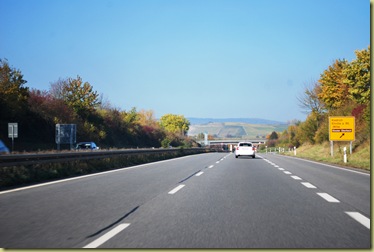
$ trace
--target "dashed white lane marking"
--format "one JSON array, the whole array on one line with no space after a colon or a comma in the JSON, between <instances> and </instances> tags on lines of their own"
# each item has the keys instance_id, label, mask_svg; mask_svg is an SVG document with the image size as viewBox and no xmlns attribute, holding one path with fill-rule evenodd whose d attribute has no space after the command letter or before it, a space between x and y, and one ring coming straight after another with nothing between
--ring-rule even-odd
<instances>
[{"instance_id":1,"label":"dashed white lane marking","mask_svg":"<svg viewBox=\"0 0 374 252\"><path fill-rule=\"evenodd\" d=\"M370 219L361 214L357 212L344 212L354 219L363 225L367 228L370 229Z\"/></svg>"},{"instance_id":2,"label":"dashed white lane marking","mask_svg":"<svg viewBox=\"0 0 374 252\"><path fill-rule=\"evenodd\" d=\"M213 168L214 166L215 165L211 165L207 168Z\"/></svg>"},{"instance_id":3,"label":"dashed white lane marking","mask_svg":"<svg viewBox=\"0 0 374 252\"><path fill-rule=\"evenodd\" d=\"M297 176L290 176L294 179L297 180L303 180L299 177Z\"/></svg>"},{"instance_id":4,"label":"dashed white lane marking","mask_svg":"<svg viewBox=\"0 0 374 252\"><path fill-rule=\"evenodd\" d=\"M220 161L216 161L217 165Z\"/></svg>"},{"instance_id":5,"label":"dashed white lane marking","mask_svg":"<svg viewBox=\"0 0 374 252\"><path fill-rule=\"evenodd\" d=\"M174 194L184 187L185 185L183 185L183 184L178 186L172 190L167 193L169 194Z\"/></svg>"},{"instance_id":6,"label":"dashed white lane marking","mask_svg":"<svg viewBox=\"0 0 374 252\"><path fill-rule=\"evenodd\" d=\"M200 172L195 175L196 176L200 176L205 172Z\"/></svg>"},{"instance_id":7,"label":"dashed white lane marking","mask_svg":"<svg viewBox=\"0 0 374 252\"><path fill-rule=\"evenodd\" d=\"M305 187L310 188L314 188L312 189L317 188L317 187L312 184L308 182L302 182L301 185L302 183Z\"/></svg>"},{"instance_id":8,"label":"dashed white lane marking","mask_svg":"<svg viewBox=\"0 0 374 252\"><path fill-rule=\"evenodd\" d=\"M121 224L111 230L102 236L90 243L84 247L82 248L96 248L98 247L107 241L112 238L130 225L129 223L123 223L125 224Z\"/></svg>"},{"instance_id":9,"label":"dashed white lane marking","mask_svg":"<svg viewBox=\"0 0 374 252\"><path fill-rule=\"evenodd\" d=\"M340 201L330 195L326 193L317 193L319 196L323 198L327 201L333 203L339 203Z\"/></svg>"},{"instance_id":10,"label":"dashed white lane marking","mask_svg":"<svg viewBox=\"0 0 374 252\"><path fill-rule=\"evenodd\" d=\"M358 222L367 228L370 229L370 219L363 215L357 212L345 212L345 213ZM340 201L330 195L326 193L317 193L318 195L327 201L333 203L340 203ZM287 171L286 172L284 168L281 168L277 165L267 160L264 160L268 163L272 165L279 170L284 172L286 174L292 174L291 172ZM308 188L313 189L318 188L312 184L308 182L301 182L301 184ZM298 180L302 180L300 177L296 176L291 176L293 179Z\"/></svg>"}]
</instances>

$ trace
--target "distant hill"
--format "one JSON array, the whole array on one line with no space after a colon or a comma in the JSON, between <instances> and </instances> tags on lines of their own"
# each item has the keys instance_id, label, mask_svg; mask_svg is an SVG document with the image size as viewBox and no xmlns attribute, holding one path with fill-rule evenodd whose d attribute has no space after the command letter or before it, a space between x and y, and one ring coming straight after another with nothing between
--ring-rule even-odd
<instances>
[{"instance_id":1,"label":"distant hill","mask_svg":"<svg viewBox=\"0 0 374 252\"><path fill-rule=\"evenodd\" d=\"M187 118L190 122L190 127L188 133L189 136L197 136L197 135L205 132L214 137L215 138L241 138L243 139L248 138L252 138L263 139L273 131L278 132L282 132L289 127L287 123L263 119L251 118L228 118L224 119L202 118Z\"/></svg>"},{"instance_id":2,"label":"distant hill","mask_svg":"<svg viewBox=\"0 0 374 252\"><path fill-rule=\"evenodd\" d=\"M191 125L196 125L212 123L241 123L254 124L277 125L288 124L284 122L270 120L257 118L199 118L191 117L186 119L190 120L189 121Z\"/></svg>"}]
</instances>

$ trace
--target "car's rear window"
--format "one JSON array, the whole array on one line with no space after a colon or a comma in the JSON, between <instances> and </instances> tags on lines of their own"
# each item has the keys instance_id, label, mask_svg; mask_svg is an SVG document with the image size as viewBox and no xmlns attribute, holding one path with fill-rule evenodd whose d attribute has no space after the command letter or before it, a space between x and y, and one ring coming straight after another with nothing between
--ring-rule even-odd
<instances>
[{"instance_id":1,"label":"car's rear window","mask_svg":"<svg viewBox=\"0 0 374 252\"><path fill-rule=\"evenodd\" d=\"M253 145L250 143L240 143L239 146L246 146L250 147Z\"/></svg>"}]
</instances>

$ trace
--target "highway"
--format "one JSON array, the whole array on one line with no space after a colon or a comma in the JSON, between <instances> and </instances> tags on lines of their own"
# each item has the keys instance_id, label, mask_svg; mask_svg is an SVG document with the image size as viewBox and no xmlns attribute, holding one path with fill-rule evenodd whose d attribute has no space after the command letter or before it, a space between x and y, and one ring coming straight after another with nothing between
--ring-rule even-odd
<instances>
[{"instance_id":1,"label":"highway","mask_svg":"<svg viewBox=\"0 0 374 252\"><path fill-rule=\"evenodd\" d=\"M5 248L367 248L371 248L370 211L370 174L272 154L258 154L255 159L244 157L236 158L232 153L207 153L147 164L25 188L0 192L0 247Z\"/></svg>"}]
</instances>

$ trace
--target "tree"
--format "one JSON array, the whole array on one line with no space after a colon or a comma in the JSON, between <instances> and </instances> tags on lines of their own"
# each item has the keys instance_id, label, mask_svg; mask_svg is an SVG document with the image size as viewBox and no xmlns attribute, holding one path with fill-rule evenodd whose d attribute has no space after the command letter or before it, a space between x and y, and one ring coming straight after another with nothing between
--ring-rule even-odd
<instances>
[{"instance_id":1,"label":"tree","mask_svg":"<svg viewBox=\"0 0 374 252\"><path fill-rule=\"evenodd\" d=\"M64 79L60 78L58 80L53 83L50 84L49 94L55 99L59 99L62 100L64 99L63 95L63 91L64 87L68 85L68 79Z\"/></svg>"},{"instance_id":2,"label":"tree","mask_svg":"<svg viewBox=\"0 0 374 252\"><path fill-rule=\"evenodd\" d=\"M185 135L189 129L190 123L183 115L167 114L160 118L160 126L169 132L178 134Z\"/></svg>"},{"instance_id":3,"label":"tree","mask_svg":"<svg viewBox=\"0 0 374 252\"><path fill-rule=\"evenodd\" d=\"M287 130L289 135L289 147L299 147L301 143L300 142L298 135L298 129L301 123L296 124L298 125L290 125Z\"/></svg>"},{"instance_id":4,"label":"tree","mask_svg":"<svg viewBox=\"0 0 374 252\"><path fill-rule=\"evenodd\" d=\"M137 118L137 122L142 126L146 126L154 128L157 128L158 126L157 122L155 118L153 110L142 110L138 112Z\"/></svg>"},{"instance_id":5,"label":"tree","mask_svg":"<svg viewBox=\"0 0 374 252\"><path fill-rule=\"evenodd\" d=\"M67 81L59 82L56 87L55 94L59 99L59 95L67 104L67 105L74 109L76 113L84 117L91 112L100 104L99 99L99 94L95 91L93 91L93 87L87 82L84 83L79 75L76 79L69 78ZM59 84L62 87L58 87Z\"/></svg>"},{"instance_id":6,"label":"tree","mask_svg":"<svg viewBox=\"0 0 374 252\"><path fill-rule=\"evenodd\" d=\"M270 140L277 140L278 138L278 134L274 131L270 134L269 139Z\"/></svg>"},{"instance_id":7,"label":"tree","mask_svg":"<svg viewBox=\"0 0 374 252\"><path fill-rule=\"evenodd\" d=\"M7 60L0 59L0 108L1 114L3 118L14 119L15 116L20 113L24 113L27 109L28 92L28 88L23 86L28 82L24 80L21 71L10 67Z\"/></svg>"},{"instance_id":8,"label":"tree","mask_svg":"<svg viewBox=\"0 0 374 252\"><path fill-rule=\"evenodd\" d=\"M351 99L359 104L368 104L370 101L370 45L367 50L355 50L356 57L344 70L344 74L347 76L344 82L349 88L348 94Z\"/></svg>"},{"instance_id":9,"label":"tree","mask_svg":"<svg viewBox=\"0 0 374 252\"><path fill-rule=\"evenodd\" d=\"M345 60L336 60L330 67L321 74L321 78L318 80L321 85L321 92L318 93L318 98L326 105L327 109L335 109L342 106L349 98L348 96L349 92L349 87L345 80L345 72L344 72L348 65L348 62Z\"/></svg>"},{"instance_id":10,"label":"tree","mask_svg":"<svg viewBox=\"0 0 374 252\"><path fill-rule=\"evenodd\" d=\"M302 122L299 126L298 137L303 143L306 142L313 144L315 143L315 134L318 128L319 120L318 122L318 117L316 113L313 113L309 114L305 122Z\"/></svg>"},{"instance_id":11,"label":"tree","mask_svg":"<svg viewBox=\"0 0 374 252\"><path fill-rule=\"evenodd\" d=\"M29 100L28 98L29 109L34 113L38 114L42 118L47 121L54 124L61 123L70 123L76 120L75 115L73 110L61 99L57 99L52 96L49 92L34 89L29 92Z\"/></svg>"},{"instance_id":12,"label":"tree","mask_svg":"<svg viewBox=\"0 0 374 252\"><path fill-rule=\"evenodd\" d=\"M322 114L324 111L324 106L323 102L319 99L319 95L322 91L320 84L318 82L314 82L310 87L306 86L305 89L304 93L299 97L297 97L298 101L299 101L299 105L307 114L311 112L319 114Z\"/></svg>"}]
</instances>

